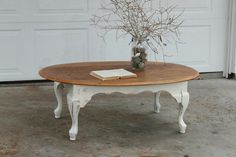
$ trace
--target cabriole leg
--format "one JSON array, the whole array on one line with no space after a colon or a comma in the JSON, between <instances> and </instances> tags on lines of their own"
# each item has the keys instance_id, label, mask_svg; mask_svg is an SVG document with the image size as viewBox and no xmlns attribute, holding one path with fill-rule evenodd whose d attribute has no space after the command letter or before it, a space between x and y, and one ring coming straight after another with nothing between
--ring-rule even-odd
<instances>
[{"instance_id":1,"label":"cabriole leg","mask_svg":"<svg viewBox=\"0 0 236 157\"><path fill-rule=\"evenodd\" d=\"M186 92L182 92L181 97L181 103L179 103L179 111L178 122L180 130L180 133L185 133L187 125L185 123L183 119L184 114L188 106L189 102L189 94L186 90Z\"/></svg>"},{"instance_id":2,"label":"cabriole leg","mask_svg":"<svg viewBox=\"0 0 236 157\"><path fill-rule=\"evenodd\" d=\"M62 102L63 104L62 100L63 88L63 84L62 84L58 82L54 82L54 90L56 98L58 103L57 107L54 111L55 118L59 118L61 117L62 109Z\"/></svg>"},{"instance_id":3,"label":"cabriole leg","mask_svg":"<svg viewBox=\"0 0 236 157\"><path fill-rule=\"evenodd\" d=\"M72 121L72 125L69 131L70 140L76 140L76 137L78 133L78 116L80 109L80 105L78 100L77 99L78 96L74 90L74 87L72 86L68 88L70 89L69 90L67 96L67 100L68 106Z\"/></svg>"},{"instance_id":4,"label":"cabriole leg","mask_svg":"<svg viewBox=\"0 0 236 157\"><path fill-rule=\"evenodd\" d=\"M78 115L80 110L80 106L78 101L74 101L69 103L68 104L69 110L71 115L72 123L72 125L69 131L70 140L76 140L76 137L78 133Z\"/></svg>"},{"instance_id":5,"label":"cabriole leg","mask_svg":"<svg viewBox=\"0 0 236 157\"><path fill-rule=\"evenodd\" d=\"M154 111L155 113L159 113L160 111L161 106L160 103L159 96L160 98L160 92L156 92L158 93L154 93Z\"/></svg>"}]
</instances>

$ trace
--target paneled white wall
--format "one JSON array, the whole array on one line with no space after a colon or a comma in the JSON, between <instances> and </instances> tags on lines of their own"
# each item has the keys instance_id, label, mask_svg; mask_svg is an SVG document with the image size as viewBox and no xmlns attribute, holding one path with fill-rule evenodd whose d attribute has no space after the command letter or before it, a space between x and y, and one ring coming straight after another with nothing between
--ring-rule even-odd
<instances>
[{"instance_id":1,"label":"paneled white wall","mask_svg":"<svg viewBox=\"0 0 236 157\"><path fill-rule=\"evenodd\" d=\"M89 20L92 14L97 14L101 12L99 2L103 3L108 0L53 0L0 0L0 81L27 80L41 79L38 75L38 70L43 67L54 64L81 61L110 60L129 60L130 56L129 37L122 39L116 40L114 31L107 35L106 43L96 35L99 30L90 25ZM179 45L178 53L177 54L173 46L168 47L167 52L175 54L172 58L167 58L167 62L175 62L191 66L203 72L216 71L222 71L224 67L225 38L226 34L227 0L221 0L153 0L151 6L155 8L161 5L177 4L176 13L185 8L184 18L185 22L182 28L182 38L183 44ZM158 54L157 59L162 61L162 56ZM150 59L154 59L153 54L149 54Z\"/></svg>"},{"instance_id":2,"label":"paneled white wall","mask_svg":"<svg viewBox=\"0 0 236 157\"><path fill-rule=\"evenodd\" d=\"M223 0L167 0L161 5L177 4L176 12L185 9L184 18L184 24L182 28L182 34L181 39L184 44L179 44L178 48L178 52L173 57L167 58L167 62L174 62L187 65L193 67L202 72L223 71L224 66L225 62L226 36L227 18L227 1ZM166 50L166 52L171 53L175 52L173 47L171 47Z\"/></svg>"}]
</instances>

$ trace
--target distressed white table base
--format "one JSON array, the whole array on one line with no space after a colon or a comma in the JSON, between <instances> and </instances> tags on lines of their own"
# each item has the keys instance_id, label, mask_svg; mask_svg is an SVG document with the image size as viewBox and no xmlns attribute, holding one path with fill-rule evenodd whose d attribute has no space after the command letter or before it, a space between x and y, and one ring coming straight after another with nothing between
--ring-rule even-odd
<instances>
[{"instance_id":1,"label":"distressed white table base","mask_svg":"<svg viewBox=\"0 0 236 157\"><path fill-rule=\"evenodd\" d=\"M157 85L137 86L124 86L120 87L114 86L115 87L107 86L88 86L78 85L64 84L56 82L55 81L54 86L55 93L58 103L58 105L54 112L55 114L55 118L60 118L62 110L62 94L63 88L67 88L67 101L72 121L72 125L69 131L70 140L75 140L78 133L78 115L81 108L85 107L88 102L89 102L93 95L100 93L111 94L109 93L118 92L126 94L135 94L140 93L145 91L149 91L153 92L155 96L154 99L154 112L159 113L161 105L159 101L160 93L161 91L165 91L170 93L176 100L179 104L179 112L178 119L179 129L180 133L185 133L185 131L187 126L183 119L184 114L188 106L189 100L189 94L187 90L187 82L183 82L170 84Z\"/></svg>"}]
</instances>

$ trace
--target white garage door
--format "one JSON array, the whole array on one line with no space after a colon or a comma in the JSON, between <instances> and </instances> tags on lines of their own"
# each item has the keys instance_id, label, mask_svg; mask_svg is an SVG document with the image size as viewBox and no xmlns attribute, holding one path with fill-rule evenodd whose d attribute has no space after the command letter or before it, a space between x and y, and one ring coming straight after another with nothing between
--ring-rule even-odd
<instances>
[{"instance_id":1,"label":"white garage door","mask_svg":"<svg viewBox=\"0 0 236 157\"><path fill-rule=\"evenodd\" d=\"M31 80L39 79L37 72L42 67L54 64L60 63L82 61L107 60L129 60L130 56L130 49L128 44L130 40L128 38L116 41L112 33L108 35L108 39L106 44L98 37L95 29L89 23L89 19L92 14L100 12L98 8L99 4L99 0L0 0L0 81ZM222 71L224 66L225 38L226 30L227 0L163 0L164 3L178 3L177 11L185 8L185 16L184 14L185 23L182 29L183 31L182 40L184 44L180 45L178 54L174 57L166 59L167 61L185 64L195 68L202 72ZM152 0L152 7L158 7L160 1Z\"/></svg>"}]
</instances>

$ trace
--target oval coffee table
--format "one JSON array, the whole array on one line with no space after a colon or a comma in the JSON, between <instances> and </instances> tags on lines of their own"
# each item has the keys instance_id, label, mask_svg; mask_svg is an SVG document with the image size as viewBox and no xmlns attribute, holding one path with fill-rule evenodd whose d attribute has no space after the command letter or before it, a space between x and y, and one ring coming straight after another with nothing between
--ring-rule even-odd
<instances>
[{"instance_id":1,"label":"oval coffee table","mask_svg":"<svg viewBox=\"0 0 236 157\"><path fill-rule=\"evenodd\" d=\"M55 93L58 103L58 105L54 112L55 114L55 118L60 118L62 110L62 96L63 88L67 88L67 101L72 121L72 126L69 132L70 140L75 140L78 132L78 114L81 108L85 107L90 100L92 96L98 93L103 93L110 94L108 93L118 92L126 94L130 93L134 94L146 91L150 91L155 94L154 103L154 111L158 113L160 109L159 97L161 91L167 91L173 96L180 105L178 119L179 128L180 133L185 133L186 127L187 127L183 119L184 114L189 102L189 94L187 90L188 81L196 78L200 75L196 70L182 65L157 62L149 62L145 70L143 71L135 71L131 69L130 62L83 62L81 63L76 63L56 65L47 67L39 71L39 73L43 78L54 81L54 87ZM89 75L90 71L99 70L120 69L118 68L122 68L137 74L138 78L133 78L103 81Z\"/></svg>"}]
</instances>

